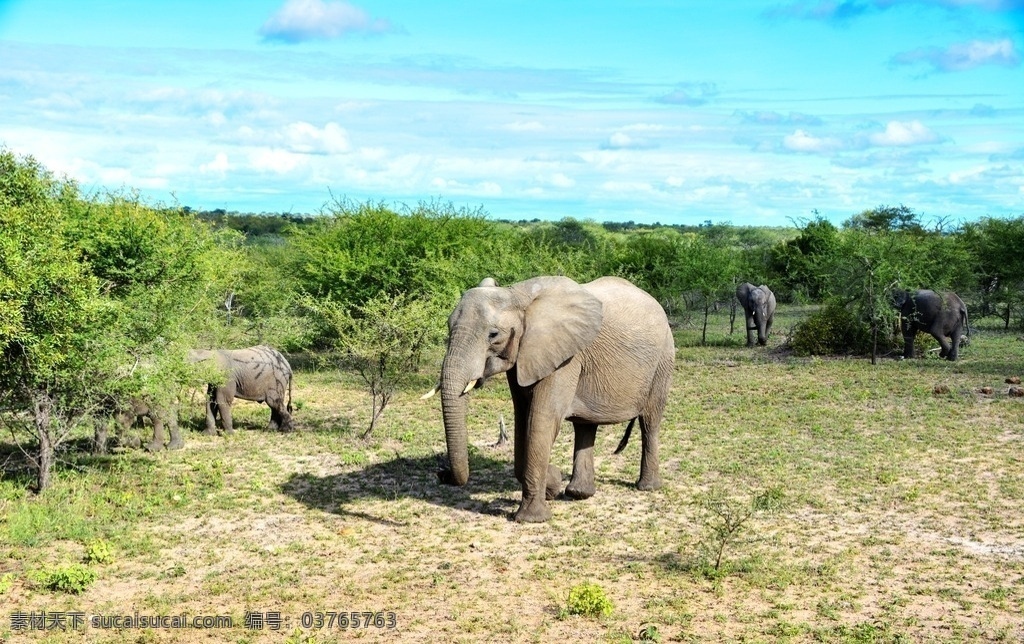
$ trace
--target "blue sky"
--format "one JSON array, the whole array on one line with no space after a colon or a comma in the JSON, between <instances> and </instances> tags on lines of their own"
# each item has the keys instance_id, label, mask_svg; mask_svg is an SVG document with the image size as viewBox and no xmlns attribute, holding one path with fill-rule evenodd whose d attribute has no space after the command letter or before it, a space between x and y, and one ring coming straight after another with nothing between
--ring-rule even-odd
<instances>
[{"instance_id":1,"label":"blue sky","mask_svg":"<svg viewBox=\"0 0 1024 644\"><path fill-rule=\"evenodd\" d=\"M485 210L494 218L561 218L694 224L708 220L744 225L787 225L818 213L837 222L874 206L905 204L926 219L1024 216L1024 0L806 0L703 2L640 0L437 2L417 0L177 0L173 2L0 0L0 143L78 181L87 191L137 189L149 202L252 212L316 212L334 198L404 204L438 199Z\"/></svg>"}]
</instances>

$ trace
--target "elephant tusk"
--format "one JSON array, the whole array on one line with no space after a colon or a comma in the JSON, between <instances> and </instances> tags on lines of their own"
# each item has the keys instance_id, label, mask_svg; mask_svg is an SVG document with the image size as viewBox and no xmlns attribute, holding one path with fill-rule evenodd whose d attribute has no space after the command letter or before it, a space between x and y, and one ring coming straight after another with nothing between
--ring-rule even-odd
<instances>
[{"instance_id":1,"label":"elephant tusk","mask_svg":"<svg viewBox=\"0 0 1024 644\"><path fill-rule=\"evenodd\" d=\"M420 400L427 400L433 396L439 391L440 383L433 386L430 390L420 397Z\"/></svg>"},{"instance_id":2,"label":"elephant tusk","mask_svg":"<svg viewBox=\"0 0 1024 644\"><path fill-rule=\"evenodd\" d=\"M470 381L466 387L463 392L463 394L465 394L471 391L476 385L478 381L478 379L473 379L475 380Z\"/></svg>"}]
</instances>

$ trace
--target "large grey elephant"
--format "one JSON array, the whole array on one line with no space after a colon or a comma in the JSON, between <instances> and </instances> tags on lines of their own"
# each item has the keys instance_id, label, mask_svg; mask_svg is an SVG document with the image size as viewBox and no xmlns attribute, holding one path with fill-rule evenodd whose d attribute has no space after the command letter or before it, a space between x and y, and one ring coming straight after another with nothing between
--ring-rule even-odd
<instances>
[{"instance_id":1,"label":"large grey elephant","mask_svg":"<svg viewBox=\"0 0 1024 644\"><path fill-rule=\"evenodd\" d=\"M969 336L968 315L966 306L960 297L952 292L937 292L925 289L915 291L899 290L893 294L893 305L901 311L901 329L904 340L904 350L903 357L908 359L914 357L914 340L918 331L925 331L934 337L940 344L940 356L951 361L957 360L962 336L966 330Z\"/></svg>"},{"instance_id":2,"label":"large grey elephant","mask_svg":"<svg viewBox=\"0 0 1024 644\"><path fill-rule=\"evenodd\" d=\"M271 410L270 428L289 432L292 428L292 404L291 400L292 380L292 370L287 360L281 353L269 346L261 345L244 349L230 350L194 350L189 353L189 362L213 361L225 380L220 384L209 383L206 410L206 434L216 434L216 418L219 413L224 431L229 434L233 432L232 403L235 398L239 398L267 404Z\"/></svg>"},{"instance_id":3,"label":"large grey elephant","mask_svg":"<svg viewBox=\"0 0 1024 644\"><path fill-rule=\"evenodd\" d=\"M776 307L776 299L773 292L765 285L755 286L747 281L737 286L736 296L745 312L745 323L748 347L754 346L754 337L752 332L756 331L758 345L766 345L771 328Z\"/></svg>"},{"instance_id":4,"label":"large grey elephant","mask_svg":"<svg viewBox=\"0 0 1024 644\"><path fill-rule=\"evenodd\" d=\"M552 516L546 501L561 492L561 472L550 463L550 451L564 419L573 423L575 435L572 477L564 492L569 498L590 498L595 492L593 450L598 425L624 422L639 416L642 441L639 490L660 488L658 449L659 430L674 368L674 340L664 311L655 299L623 278L605 277L581 285L565 277L537 277L503 289L488 278L464 294L448 320L449 338L439 383L450 468L441 472L442 481L464 486L469 476L466 417L468 393L489 377L505 371L514 407L514 471L522 486L522 501L514 517L517 522L543 522Z\"/></svg>"},{"instance_id":5,"label":"large grey elephant","mask_svg":"<svg viewBox=\"0 0 1024 644\"><path fill-rule=\"evenodd\" d=\"M173 450L183 448L184 442L178 424L176 403L158 404L146 396L136 396L131 398L123 405L112 404L112 416L117 428L117 441L123 445L136 448L141 446L141 440L130 432L134 425L144 425L147 418L153 426L153 439L144 446L148 451L155 452L165 449ZM95 431L94 442L96 453L107 454L107 420L98 418ZM169 430L170 440L165 447L165 423Z\"/></svg>"}]
</instances>

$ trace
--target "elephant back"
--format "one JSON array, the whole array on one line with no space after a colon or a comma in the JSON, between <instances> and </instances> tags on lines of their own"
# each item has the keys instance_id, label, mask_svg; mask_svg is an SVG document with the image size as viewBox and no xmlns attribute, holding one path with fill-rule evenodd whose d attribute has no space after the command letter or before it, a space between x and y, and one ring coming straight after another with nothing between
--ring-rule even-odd
<instances>
[{"instance_id":1,"label":"elephant back","mask_svg":"<svg viewBox=\"0 0 1024 644\"><path fill-rule=\"evenodd\" d=\"M267 399L268 393L272 392L280 396L289 390L292 377L292 370L286 358L274 348L264 345L260 345L244 349L224 351L230 358L232 366L232 375L236 385L235 397L261 402Z\"/></svg>"}]
</instances>

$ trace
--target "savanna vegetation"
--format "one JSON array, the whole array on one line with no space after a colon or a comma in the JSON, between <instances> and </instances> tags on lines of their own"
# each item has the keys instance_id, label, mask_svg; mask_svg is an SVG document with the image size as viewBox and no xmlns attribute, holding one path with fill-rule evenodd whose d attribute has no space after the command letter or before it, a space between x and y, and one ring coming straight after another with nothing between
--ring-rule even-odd
<instances>
[{"instance_id":1,"label":"savanna vegetation","mask_svg":"<svg viewBox=\"0 0 1024 644\"><path fill-rule=\"evenodd\" d=\"M927 220L907 206L876 206L835 225L816 215L789 228L648 226L584 221L493 221L483 211L436 201L402 205L331 201L315 216L202 212L145 203L132 192L91 195L32 160L0 149L0 606L0 639L123 641L331 641L350 638L427 641L1019 641L1024 635L1024 404L1005 380L1024 372L1024 219ZM519 501L510 446L496 444L500 422L512 420L507 390L495 382L475 393L470 404L471 482L464 489L441 486L435 474L445 444L437 404L418 400L437 378L448 315L462 291L489 275L504 285L541 274L565 275L582 282L607 274L628 278L660 299L676 330L677 368L662 433L662 490L637 493L638 446L613 457L621 428L606 428L597 434L597 494L587 501L555 503L549 524L519 525L507 520ZM288 353L296 370L294 434L265 432L267 408L239 403L234 436L202 436L204 380L184 358L191 347L248 347L263 342ZM922 287L959 292L970 308L973 337L957 363L938 360L922 335L919 361L884 360L899 353L891 289ZM154 454L128 449L94 455L91 437L117 407L137 395L181 403L186 449ZM230 616L227 629L25 628L40 614ZM749 350L732 292L740 281L770 284L781 302L769 347ZM562 432L551 457L564 473L571 469L571 432ZM351 611L394 616L395 626L352 626Z\"/></svg>"}]
</instances>

